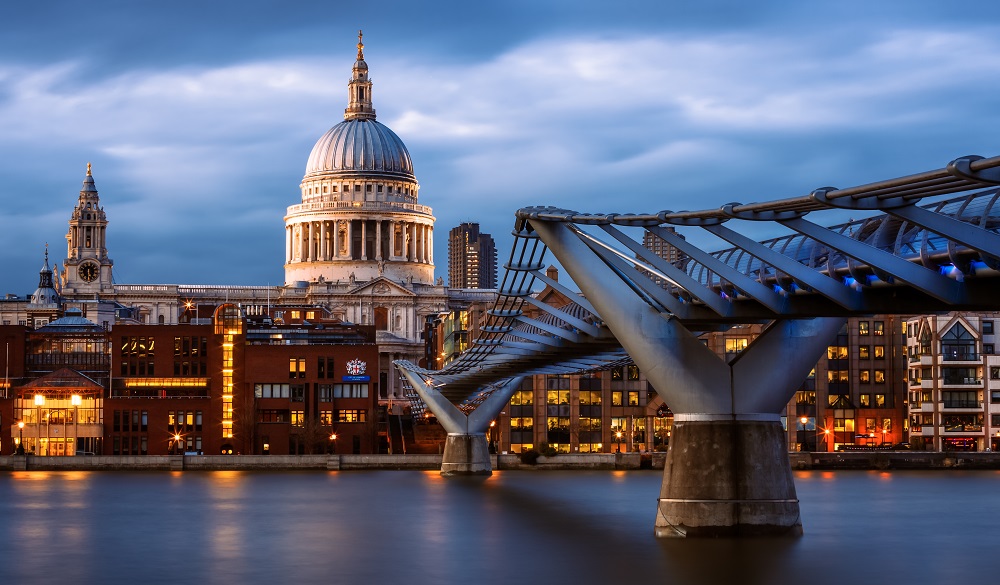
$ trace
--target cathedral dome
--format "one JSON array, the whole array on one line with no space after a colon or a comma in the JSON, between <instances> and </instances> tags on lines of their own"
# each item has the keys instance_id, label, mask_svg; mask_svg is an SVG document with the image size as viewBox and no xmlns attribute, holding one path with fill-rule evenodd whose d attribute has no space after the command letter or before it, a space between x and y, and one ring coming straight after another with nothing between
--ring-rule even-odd
<instances>
[{"instance_id":1,"label":"cathedral dome","mask_svg":"<svg viewBox=\"0 0 1000 585\"><path fill-rule=\"evenodd\" d=\"M371 173L405 179L415 180L410 155L402 141L391 129L372 118L352 118L340 122L324 134L315 144L308 159L305 177L307 179L317 176L355 175Z\"/></svg>"}]
</instances>

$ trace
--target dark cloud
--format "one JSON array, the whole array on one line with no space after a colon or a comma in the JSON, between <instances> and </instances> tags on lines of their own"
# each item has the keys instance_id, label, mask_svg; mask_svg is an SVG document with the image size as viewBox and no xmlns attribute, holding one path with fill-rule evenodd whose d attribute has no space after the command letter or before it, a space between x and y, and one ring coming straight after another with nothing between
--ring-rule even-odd
<instances>
[{"instance_id":1,"label":"dark cloud","mask_svg":"<svg viewBox=\"0 0 1000 585\"><path fill-rule=\"evenodd\" d=\"M109 247L119 282L280 284L284 208L299 201L298 185L312 143L342 117L357 28L364 28L378 117L402 137L412 153L423 202L437 215L437 274L445 274L447 230L463 221L477 221L497 239L501 259L506 256L515 209L536 203L603 212L699 209L727 203L797 196L827 184L847 186L939 167L962 154L996 154L996 68L998 7L985 1L965 3L962 11L932 0L908 2L905 12L890 2L622 2L381 2L376 11L353 2L54 2L8 6L0 26L0 198L0 260L6 264L2 293L32 290L46 240L57 262L64 253L62 238L87 164L90 160L109 219Z\"/></svg>"}]
</instances>

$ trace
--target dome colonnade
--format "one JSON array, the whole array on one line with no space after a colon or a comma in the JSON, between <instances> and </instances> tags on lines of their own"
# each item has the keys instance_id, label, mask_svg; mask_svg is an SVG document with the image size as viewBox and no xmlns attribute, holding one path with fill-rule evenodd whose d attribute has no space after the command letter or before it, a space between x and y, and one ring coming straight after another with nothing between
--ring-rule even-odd
<instances>
[{"instance_id":1,"label":"dome colonnade","mask_svg":"<svg viewBox=\"0 0 1000 585\"><path fill-rule=\"evenodd\" d=\"M285 219L285 284L339 280L341 276L349 274L359 281L370 281L380 276L399 281L433 284L433 215L430 207L418 204L419 184L414 174L411 158L404 144L392 130L377 121L371 98L371 83L359 34L358 52L348 87L350 96L343 120L324 134L312 148L300 187L302 203L288 207Z\"/></svg>"}]
</instances>

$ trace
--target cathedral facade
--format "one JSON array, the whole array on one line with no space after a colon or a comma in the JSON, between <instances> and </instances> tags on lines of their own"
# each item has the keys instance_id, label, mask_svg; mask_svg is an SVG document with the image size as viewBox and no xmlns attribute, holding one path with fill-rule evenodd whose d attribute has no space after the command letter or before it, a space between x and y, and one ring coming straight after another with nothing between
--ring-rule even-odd
<instances>
[{"instance_id":1,"label":"cathedral facade","mask_svg":"<svg viewBox=\"0 0 1000 585\"><path fill-rule=\"evenodd\" d=\"M391 363L398 358L418 362L425 358L424 330L427 322L442 313L493 297L491 291L450 290L434 277L433 236L435 219L431 208L418 202L419 187L407 147L391 129L376 120L371 84L360 35L343 119L317 140L309 156L300 186L301 201L288 206L285 218L284 286L251 286L155 284L122 284L114 281L113 264L105 240L110 221L104 212L90 164L68 224L66 257L55 271L49 271L47 255L35 296L0 299L0 318L4 324L40 327L72 308L91 321L107 328L122 322L171 325L207 324L216 307L226 302L238 305L246 315L269 318L279 324L326 319L376 327L379 352L379 399L403 399L403 392Z\"/></svg>"}]
</instances>

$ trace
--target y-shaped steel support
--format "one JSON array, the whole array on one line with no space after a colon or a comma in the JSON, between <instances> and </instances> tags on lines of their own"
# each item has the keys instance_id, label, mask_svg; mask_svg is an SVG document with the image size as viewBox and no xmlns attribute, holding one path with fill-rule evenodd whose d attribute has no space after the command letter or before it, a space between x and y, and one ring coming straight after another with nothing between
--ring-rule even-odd
<instances>
[{"instance_id":1,"label":"y-shaped steel support","mask_svg":"<svg viewBox=\"0 0 1000 585\"><path fill-rule=\"evenodd\" d=\"M494 420L508 402L520 384L522 377L511 378L504 386L495 390L474 410L468 416L464 413L434 388L429 381L406 369L399 368L400 371L432 412L448 434L442 459L441 475L492 475L492 468L488 444L485 434L490 422Z\"/></svg>"},{"instance_id":2,"label":"y-shaped steel support","mask_svg":"<svg viewBox=\"0 0 1000 585\"><path fill-rule=\"evenodd\" d=\"M620 274L598 259L565 224L531 220L531 224L648 379L675 414L654 529L660 537L802 534L798 505L779 414L845 321L840 318L776 321L736 359L727 364L675 319L661 314L638 296Z\"/></svg>"}]
</instances>

